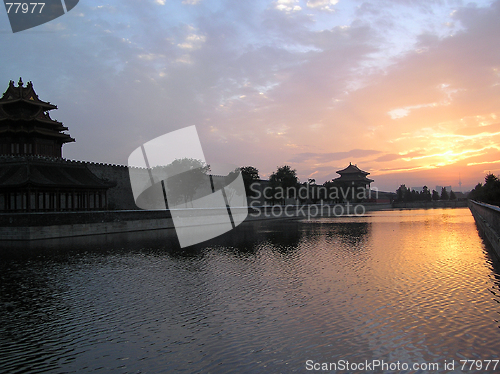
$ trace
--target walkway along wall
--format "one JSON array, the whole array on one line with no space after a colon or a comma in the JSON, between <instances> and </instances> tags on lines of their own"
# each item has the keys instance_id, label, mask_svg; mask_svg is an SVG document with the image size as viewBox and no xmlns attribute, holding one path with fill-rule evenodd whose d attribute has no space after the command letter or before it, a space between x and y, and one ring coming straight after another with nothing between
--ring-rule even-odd
<instances>
[{"instance_id":1,"label":"walkway along wall","mask_svg":"<svg viewBox=\"0 0 500 374\"><path fill-rule=\"evenodd\" d=\"M33 213L0 214L0 241L47 239L116 233L165 229L173 228L173 223L168 211L129 211L123 210L121 211L79 212L55 212Z\"/></svg>"},{"instance_id":2,"label":"walkway along wall","mask_svg":"<svg viewBox=\"0 0 500 374\"><path fill-rule=\"evenodd\" d=\"M171 217L178 209L172 210L127 210L105 211L53 212L29 213L0 213L0 241L23 241L84 236L169 229L173 229L174 225ZM239 211L249 211L245 221L249 221L281 219L313 219L319 217L357 216L369 211L390 209L390 204L364 204L361 211L351 204L349 208L345 205L338 204L333 206L325 205L282 206L278 205L270 205L250 208L244 207L230 207L233 214ZM221 208L187 209L187 211L195 212L196 217L210 217L211 219L202 225L218 224L227 218L227 207Z\"/></svg>"},{"instance_id":3,"label":"walkway along wall","mask_svg":"<svg viewBox=\"0 0 500 374\"><path fill-rule=\"evenodd\" d=\"M115 211L99 211L26 213L18 213L14 214L0 213L0 250L2 247L2 241L23 241L84 236L157 230L174 229L174 224L170 214L176 210L119 210ZM216 224L227 219L227 207L221 208L193 209L187 209L196 213L196 217L211 217L210 222L202 225ZM275 217L270 215L270 208L259 215L253 216L249 215L246 220L250 220L294 218L283 214ZM247 207L231 207L233 214L240 210L246 211Z\"/></svg>"},{"instance_id":4,"label":"walkway along wall","mask_svg":"<svg viewBox=\"0 0 500 374\"><path fill-rule=\"evenodd\" d=\"M468 205L481 232L493 248L498 258L500 258L500 207L478 202L469 199Z\"/></svg>"}]
</instances>

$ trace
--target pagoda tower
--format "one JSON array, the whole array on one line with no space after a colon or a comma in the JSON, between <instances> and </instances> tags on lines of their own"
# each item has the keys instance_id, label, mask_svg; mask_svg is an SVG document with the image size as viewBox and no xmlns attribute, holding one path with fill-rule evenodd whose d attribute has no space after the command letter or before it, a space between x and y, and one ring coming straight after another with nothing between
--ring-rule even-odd
<instances>
[{"instance_id":1,"label":"pagoda tower","mask_svg":"<svg viewBox=\"0 0 500 374\"><path fill-rule=\"evenodd\" d=\"M61 123L50 118L49 111L58 108L54 105L40 100L34 90L31 81L25 86L20 78L17 88L12 81L0 100L0 213L43 212L53 212L95 210L106 210L108 205L107 191L117 183L102 179L93 174L85 162L71 161L62 158L62 144L76 141L63 131L68 130Z\"/></svg>"},{"instance_id":2,"label":"pagoda tower","mask_svg":"<svg viewBox=\"0 0 500 374\"><path fill-rule=\"evenodd\" d=\"M345 188L353 186L356 188L362 187L363 188L370 188L370 183L375 181L366 177L370 174L358 168L357 165L352 165L350 162L349 166L342 170L336 172L341 175L339 178L333 179L333 182L340 186Z\"/></svg>"},{"instance_id":3,"label":"pagoda tower","mask_svg":"<svg viewBox=\"0 0 500 374\"><path fill-rule=\"evenodd\" d=\"M50 118L49 111L57 109L56 105L40 100L33 88L32 82L28 82L25 88L21 79L20 77L17 88L11 80L7 89L0 100L0 155L35 155L62 158L62 145L76 140L69 135L63 132L69 129L61 123Z\"/></svg>"}]
</instances>

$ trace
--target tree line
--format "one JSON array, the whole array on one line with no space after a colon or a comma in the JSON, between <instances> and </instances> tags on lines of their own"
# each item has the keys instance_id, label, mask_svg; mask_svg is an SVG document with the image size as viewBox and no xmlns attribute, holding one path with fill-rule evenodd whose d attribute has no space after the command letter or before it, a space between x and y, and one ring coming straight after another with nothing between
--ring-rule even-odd
<instances>
[{"instance_id":1,"label":"tree line","mask_svg":"<svg viewBox=\"0 0 500 374\"><path fill-rule=\"evenodd\" d=\"M441 193L435 190L430 191L427 186L423 186L422 191L420 192L407 188L403 183L396 191L396 202L426 201L449 200L457 200L456 194L452 190L448 192L445 186L441 189Z\"/></svg>"},{"instance_id":2,"label":"tree line","mask_svg":"<svg viewBox=\"0 0 500 374\"><path fill-rule=\"evenodd\" d=\"M474 189L470 192L468 198L490 204L496 205L500 205L500 181L498 177L491 173L487 175L486 174L484 186L482 183L478 183Z\"/></svg>"},{"instance_id":3,"label":"tree line","mask_svg":"<svg viewBox=\"0 0 500 374\"><path fill-rule=\"evenodd\" d=\"M282 198L293 197L295 191L299 184L299 180L297 176L297 171L288 165L283 165L270 175L269 180L272 188L282 188L286 194ZM255 195L255 190L252 190L251 185L260 179L258 169L251 166L244 167L241 167L240 169L245 187L245 191L248 197L251 197ZM275 193L271 193L272 199L274 204L274 200Z\"/></svg>"},{"instance_id":4,"label":"tree line","mask_svg":"<svg viewBox=\"0 0 500 374\"><path fill-rule=\"evenodd\" d=\"M270 175L269 180L272 186L281 187L293 192L293 188L306 187L312 191L317 190L321 187L325 187L327 191L334 187L334 182L330 180L320 185L316 185L315 179L310 179L306 182L300 183L295 170L285 164L284 166L278 167L276 171ZM396 191L396 201L401 202L451 200L456 200L457 196L453 190L448 191L444 186L441 191L431 190L426 186L423 186L422 191L410 190L404 183ZM469 193L468 198L479 201L500 206L500 178L491 173L486 175L484 184L478 183L474 189ZM260 180L258 168L250 166L240 168L244 183L247 196L251 197L254 194L250 187L252 183ZM308 197L312 197L313 203L324 197L317 193L311 192Z\"/></svg>"},{"instance_id":5,"label":"tree line","mask_svg":"<svg viewBox=\"0 0 500 374\"><path fill-rule=\"evenodd\" d=\"M326 181L321 185L317 185L315 179L310 178L305 182L300 182L297 176L297 171L288 165L278 166L276 171L271 174L269 178L269 183L270 193L265 196L272 204L277 203L284 203L286 198L290 198L298 200L302 204L308 201L314 204L323 200L337 203L348 200L357 202L370 200L371 197L366 191L364 187L356 186L344 186L333 180ZM257 168L250 166L240 167L244 183L247 196L251 198L256 196L256 190L251 188L252 184L260 179Z\"/></svg>"}]
</instances>

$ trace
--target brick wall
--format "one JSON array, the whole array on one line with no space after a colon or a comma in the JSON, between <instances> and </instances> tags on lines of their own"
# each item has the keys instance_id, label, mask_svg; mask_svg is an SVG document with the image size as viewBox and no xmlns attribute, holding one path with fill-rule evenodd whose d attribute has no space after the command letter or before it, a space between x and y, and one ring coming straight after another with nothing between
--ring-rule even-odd
<instances>
[{"instance_id":1,"label":"brick wall","mask_svg":"<svg viewBox=\"0 0 500 374\"><path fill-rule=\"evenodd\" d=\"M109 189L108 192L108 208L111 210L135 210L139 209L135 204L129 178L128 166L96 163L86 163L88 169L100 178L111 181L116 183L116 186Z\"/></svg>"},{"instance_id":2,"label":"brick wall","mask_svg":"<svg viewBox=\"0 0 500 374\"><path fill-rule=\"evenodd\" d=\"M469 207L473 215L479 230L481 231L494 250L496 255L500 258L500 207L469 200Z\"/></svg>"}]
</instances>

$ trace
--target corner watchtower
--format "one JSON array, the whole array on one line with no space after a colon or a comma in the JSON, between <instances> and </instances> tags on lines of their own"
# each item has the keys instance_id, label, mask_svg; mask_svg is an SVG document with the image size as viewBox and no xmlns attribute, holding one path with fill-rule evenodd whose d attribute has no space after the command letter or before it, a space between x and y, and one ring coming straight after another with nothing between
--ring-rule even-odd
<instances>
[{"instance_id":1,"label":"corner watchtower","mask_svg":"<svg viewBox=\"0 0 500 374\"><path fill-rule=\"evenodd\" d=\"M49 111L57 109L56 105L40 100L33 88L32 82L28 82L25 88L20 77L17 88L14 84L14 81L10 81L8 88L0 99L0 154L7 155L36 155L62 158L62 145L76 140L69 135L63 132L69 129L57 121L50 118Z\"/></svg>"},{"instance_id":2,"label":"corner watchtower","mask_svg":"<svg viewBox=\"0 0 500 374\"><path fill-rule=\"evenodd\" d=\"M345 188L353 186L357 188L370 188L370 183L375 181L366 177L370 174L358 168L357 165L352 165L350 162L349 166L342 170L337 171L340 177L332 180L340 186Z\"/></svg>"}]
</instances>

